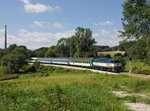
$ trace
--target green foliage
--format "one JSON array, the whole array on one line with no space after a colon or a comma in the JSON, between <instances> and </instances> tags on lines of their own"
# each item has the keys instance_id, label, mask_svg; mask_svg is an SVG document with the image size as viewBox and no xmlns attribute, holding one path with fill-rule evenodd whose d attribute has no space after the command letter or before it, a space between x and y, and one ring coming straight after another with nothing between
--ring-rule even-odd
<instances>
[{"instance_id":1,"label":"green foliage","mask_svg":"<svg viewBox=\"0 0 150 111\"><path fill-rule=\"evenodd\" d=\"M150 19L150 6L147 2L147 0L126 0L124 4L123 5L123 19L122 17L124 31L121 31L121 36L130 38L134 38L138 39L142 37L142 38L147 37L149 37L150 33L149 21Z\"/></svg>"},{"instance_id":2,"label":"green foliage","mask_svg":"<svg viewBox=\"0 0 150 111\"><path fill-rule=\"evenodd\" d=\"M92 32L91 30L86 28L79 27L77 28L76 29L75 35L72 36L68 38L63 38L59 39L56 46L50 47L46 53L45 54L46 57L89 57L94 56L94 46L96 42L94 38L92 36Z\"/></svg>"},{"instance_id":3,"label":"green foliage","mask_svg":"<svg viewBox=\"0 0 150 111\"><path fill-rule=\"evenodd\" d=\"M130 47L127 52L129 55L129 57L133 57L131 58L136 59L144 60L147 56L147 51L145 47L146 47L145 40L144 42L141 38L141 40L139 40L134 44L131 46Z\"/></svg>"},{"instance_id":4,"label":"green foliage","mask_svg":"<svg viewBox=\"0 0 150 111\"><path fill-rule=\"evenodd\" d=\"M87 29L79 27L76 29L75 35L76 43L76 52L74 56L77 57L87 57L92 56L92 50L93 52L94 45L96 42L94 38L92 38L92 31L89 29Z\"/></svg>"},{"instance_id":5,"label":"green foliage","mask_svg":"<svg viewBox=\"0 0 150 111\"><path fill-rule=\"evenodd\" d=\"M121 35L124 39L133 40L135 41L124 41L121 43L120 44L119 48L126 51L129 57L131 57L134 59L139 59L143 61L148 64L150 63L150 27L149 22L150 24L150 4L148 4L147 0L126 0L123 5L123 17L122 22L123 20L123 26L124 30L119 32L121 33Z\"/></svg>"},{"instance_id":6,"label":"green foliage","mask_svg":"<svg viewBox=\"0 0 150 111\"><path fill-rule=\"evenodd\" d=\"M1 59L1 65L4 67L3 70L4 73L18 73L20 69L23 65L27 64L26 60L30 57L30 53L25 46L16 46L15 44L13 45L9 45L11 46L3 51L5 51L5 55L3 55L3 57Z\"/></svg>"},{"instance_id":7,"label":"green foliage","mask_svg":"<svg viewBox=\"0 0 150 111\"><path fill-rule=\"evenodd\" d=\"M36 72L35 67L34 65L25 65L21 67L20 70L21 73L32 73Z\"/></svg>"},{"instance_id":8,"label":"green foliage","mask_svg":"<svg viewBox=\"0 0 150 111\"><path fill-rule=\"evenodd\" d=\"M131 63L132 71L133 73L142 74L149 75L150 73L150 66L139 60L132 60ZM129 60L128 59L124 60L126 61L125 70L128 71L129 69Z\"/></svg>"},{"instance_id":9,"label":"green foliage","mask_svg":"<svg viewBox=\"0 0 150 111\"><path fill-rule=\"evenodd\" d=\"M35 57L33 56L40 57L44 57L46 52L48 51L48 48L46 47L42 47L33 51L33 55L31 56Z\"/></svg>"},{"instance_id":10,"label":"green foliage","mask_svg":"<svg viewBox=\"0 0 150 111\"><path fill-rule=\"evenodd\" d=\"M4 54L4 50L2 49L0 49L0 60Z\"/></svg>"},{"instance_id":11,"label":"green foliage","mask_svg":"<svg viewBox=\"0 0 150 111\"><path fill-rule=\"evenodd\" d=\"M50 49L49 47L47 51L46 51L44 56L47 57L57 57L57 51L56 46L51 46Z\"/></svg>"},{"instance_id":12,"label":"green foliage","mask_svg":"<svg viewBox=\"0 0 150 111\"><path fill-rule=\"evenodd\" d=\"M99 84L91 83L87 83L79 84L81 83L76 83L65 85L61 85L57 83L55 84L48 84L44 87L42 89L38 88L38 90L37 90L33 88L28 89L25 84L23 83L26 86L23 88L21 88L19 84L15 89L9 88L6 87L8 85L5 85L5 88L0 87L0 102L2 102L3 106L4 109L12 111L18 111L22 110L27 111L31 111L35 110L40 111L42 110L47 111L55 111L70 110L75 111L79 110L83 111L84 110L89 111L93 110L104 111L113 110L120 111L120 110L124 111L128 111L126 107L124 106L123 105L121 101L118 101L116 97L115 97L110 93L109 93L107 89L103 88L103 86ZM82 79L84 78L81 75ZM68 76L70 77L67 80L72 76ZM77 77L72 77L75 78ZM92 88L93 90L90 89Z\"/></svg>"},{"instance_id":13,"label":"green foliage","mask_svg":"<svg viewBox=\"0 0 150 111\"><path fill-rule=\"evenodd\" d=\"M119 75L106 75L89 72L86 72L78 70L78 71L71 69L60 69L60 70L55 67L50 67L50 73L49 71L50 76L44 77L39 77L38 74L25 74L18 78L18 80L4 81L0 81L0 110L16 111L34 111L32 110L41 111L67 111L65 110L74 111L93 111L91 110L98 111L129 111L127 107L123 104L124 100L128 100L134 102L141 101L141 102L145 101L145 102L149 103L149 99L146 100L140 99L135 96L128 97L121 99L119 99L113 95L110 91L118 90L129 91L134 93L139 92L148 95L150 90L150 81L138 78L123 76ZM51 75L55 70L57 73ZM32 78L32 75L37 76ZM57 72L56 69L60 71Z\"/></svg>"},{"instance_id":14,"label":"green foliage","mask_svg":"<svg viewBox=\"0 0 150 111\"><path fill-rule=\"evenodd\" d=\"M138 74L141 74L150 75L150 69L146 69L143 68L139 69L135 69L134 72Z\"/></svg>"}]
</instances>

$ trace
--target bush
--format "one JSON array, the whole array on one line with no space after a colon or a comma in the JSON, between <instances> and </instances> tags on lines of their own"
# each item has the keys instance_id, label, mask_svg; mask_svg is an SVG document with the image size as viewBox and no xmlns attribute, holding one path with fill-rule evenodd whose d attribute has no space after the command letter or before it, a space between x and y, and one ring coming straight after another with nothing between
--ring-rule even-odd
<instances>
[{"instance_id":1,"label":"bush","mask_svg":"<svg viewBox=\"0 0 150 111\"><path fill-rule=\"evenodd\" d=\"M11 74L12 73L12 69L8 66L6 67L2 67L2 68L1 71L2 69L2 74Z\"/></svg>"},{"instance_id":2,"label":"bush","mask_svg":"<svg viewBox=\"0 0 150 111\"><path fill-rule=\"evenodd\" d=\"M141 74L150 75L150 70L146 69L136 69L134 72L138 74Z\"/></svg>"},{"instance_id":3,"label":"bush","mask_svg":"<svg viewBox=\"0 0 150 111\"><path fill-rule=\"evenodd\" d=\"M35 66L31 65L24 65L20 70L20 72L25 73L31 73L36 72Z\"/></svg>"},{"instance_id":4,"label":"bush","mask_svg":"<svg viewBox=\"0 0 150 111\"><path fill-rule=\"evenodd\" d=\"M1 58L1 64L4 68L4 73L18 73L21 67L25 65L26 63L27 65L27 61L26 61L29 57L29 53L27 49L25 49L27 48L23 46L19 46L14 49L13 50L9 48L5 50L8 52Z\"/></svg>"}]
</instances>

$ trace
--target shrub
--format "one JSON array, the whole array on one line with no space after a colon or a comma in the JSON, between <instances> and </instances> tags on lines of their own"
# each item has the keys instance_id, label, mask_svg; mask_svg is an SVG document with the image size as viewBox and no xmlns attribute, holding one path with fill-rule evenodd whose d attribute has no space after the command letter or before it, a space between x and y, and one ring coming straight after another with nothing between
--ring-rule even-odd
<instances>
[{"instance_id":1,"label":"shrub","mask_svg":"<svg viewBox=\"0 0 150 111\"><path fill-rule=\"evenodd\" d=\"M32 73L36 71L35 66L31 65L24 65L20 70L20 72L25 73Z\"/></svg>"},{"instance_id":2,"label":"shrub","mask_svg":"<svg viewBox=\"0 0 150 111\"><path fill-rule=\"evenodd\" d=\"M150 75L150 70L146 69L135 69L135 71L134 72L138 74L141 74Z\"/></svg>"}]
</instances>

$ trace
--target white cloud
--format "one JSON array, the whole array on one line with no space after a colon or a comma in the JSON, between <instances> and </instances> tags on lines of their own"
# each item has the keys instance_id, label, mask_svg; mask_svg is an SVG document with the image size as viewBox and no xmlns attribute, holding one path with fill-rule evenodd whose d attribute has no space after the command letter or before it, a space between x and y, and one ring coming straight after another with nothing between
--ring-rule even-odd
<instances>
[{"instance_id":1,"label":"white cloud","mask_svg":"<svg viewBox=\"0 0 150 111\"><path fill-rule=\"evenodd\" d=\"M63 24L57 22L55 23L54 23L50 26L54 28L60 29L64 28Z\"/></svg>"},{"instance_id":2,"label":"white cloud","mask_svg":"<svg viewBox=\"0 0 150 111\"><path fill-rule=\"evenodd\" d=\"M101 29L103 30L99 30L99 31L94 33L93 35L95 38L98 44L101 45L115 46L119 44L119 41L121 41L121 38L118 37L119 33L117 29L111 30L113 31L107 31L109 30Z\"/></svg>"},{"instance_id":3,"label":"white cloud","mask_svg":"<svg viewBox=\"0 0 150 111\"><path fill-rule=\"evenodd\" d=\"M39 3L34 4L30 3L30 0L20 0L23 2L24 6L25 12L30 13L40 13L49 11L51 12L62 9L58 6L52 6Z\"/></svg>"},{"instance_id":4,"label":"white cloud","mask_svg":"<svg viewBox=\"0 0 150 111\"><path fill-rule=\"evenodd\" d=\"M30 4L30 1L28 0L20 0L25 4Z\"/></svg>"},{"instance_id":5,"label":"white cloud","mask_svg":"<svg viewBox=\"0 0 150 111\"><path fill-rule=\"evenodd\" d=\"M0 28L0 33L4 33L5 31L5 29L4 28Z\"/></svg>"},{"instance_id":6,"label":"white cloud","mask_svg":"<svg viewBox=\"0 0 150 111\"><path fill-rule=\"evenodd\" d=\"M34 21L33 24L29 25L32 27L43 27L46 23L43 21Z\"/></svg>"},{"instance_id":7,"label":"white cloud","mask_svg":"<svg viewBox=\"0 0 150 111\"><path fill-rule=\"evenodd\" d=\"M94 23L94 25L99 26L106 26L114 24L110 21L104 21L106 22L102 22Z\"/></svg>"},{"instance_id":8,"label":"white cloud","mask_svg":"<svg viewBox=\"0 0 150 111\"><path fill-rule=\"evenodd\" d=\"M100 30L96 33L93 35L98 36L102 36L103 37L110 36L111 32L104 29Z\"/></svg>"},{"instance_id":9,"label":"white cloud","mask_svg":"<svg viewBox=\"0 0 150 111\"><path fill-rule=\"evenodd\" d=\"M38 28L36 27L43 28L41 27L50 28L59 29L63 29L64 28L64 24L62 23L57 22L53 23L52 23L41 21L36 20L36 22L35 20L32 24L28 25L31 27L35 27Z\"/></svg>"},{"instance_id":10,"label":"white cloud","mask_svg":"<svg viewBox=\"0 0 150 111\"><path fill-rule=\"evenodd\" d=\"M8 45L12 44L23 45L27 46L30 49L36 49L42 47L48 47L52 45L55 45L57 43L58 39L62 38L60 37L65 37L65 38L69 37L73 35L75 31L74 30L70 30L63 32L54 33L46 32L48 33L40 32L31 32L27 30L23 29L22 28L16 36L12 35L8 35ZM0 34L0 47L3 47L4 41L3 43L4 39L3 41L4 38L4 35Z\"/></svg>"}]
</instances>

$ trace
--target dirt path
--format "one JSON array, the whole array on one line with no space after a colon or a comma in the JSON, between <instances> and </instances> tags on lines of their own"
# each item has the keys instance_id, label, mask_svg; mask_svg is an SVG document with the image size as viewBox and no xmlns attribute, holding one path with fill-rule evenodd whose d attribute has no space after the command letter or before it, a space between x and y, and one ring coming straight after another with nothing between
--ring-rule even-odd
<instances>
[{"instance_id":1,"label":"dirt path","mask_svg":"<svg viewBox=\"0 0 150 111\"><path fill-rule=\"evenodd\" d=\"M150 104L139 103L135 102L137 103L131 102L126 102L126 100L124 104L130 109L134 111L150 111ZM146 98L150 98L146 96L141 94L132 93L128 93L121 91L110 91L118 97L121 98L128 96L140 96Z\"/></svg>"},{"instance_id":2,"label":"dirt path","mask_svg":"<svg viewBox=\"0 0 150 111\"><path fill-rule=\"evenodd\" d=\"M150 111L150 105L145 104L141 103L127 103L126 101L125 105L129 107L129 109L136 111Z\"/></svg>"}]
</instances>

